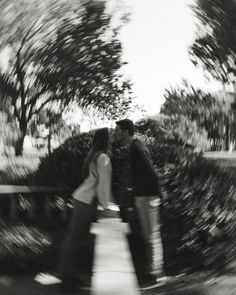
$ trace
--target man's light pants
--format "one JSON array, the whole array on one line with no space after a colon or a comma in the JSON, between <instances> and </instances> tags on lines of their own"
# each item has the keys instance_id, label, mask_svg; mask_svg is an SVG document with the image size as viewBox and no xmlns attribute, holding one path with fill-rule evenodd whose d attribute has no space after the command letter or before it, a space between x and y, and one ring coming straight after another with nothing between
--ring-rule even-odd
<instances>
[{"instance_id":1,"label":"man's light pants","mask_svg":"<svg viewBox=\"0 0 236 295\"><path fill-rule=\"evenodd\" d=\"M139 196L135 198L135 204L137 211L144 240L146 249L147 263L147 274L159 276L163 275L163 250L161 238L160 227L160 214L159 210L160 200L155 196Z\"/></svg>"}]
</instances>

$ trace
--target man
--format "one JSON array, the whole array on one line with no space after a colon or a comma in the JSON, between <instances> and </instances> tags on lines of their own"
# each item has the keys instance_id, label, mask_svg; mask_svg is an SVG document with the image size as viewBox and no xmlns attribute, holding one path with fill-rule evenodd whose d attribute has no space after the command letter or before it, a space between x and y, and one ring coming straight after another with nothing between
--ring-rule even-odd
<instances>
[{"instance_id":1,"label":"man","mask_svg":"<svg viewBox=\"0 0 236 295\"><path fill-rule=\"evenodd\" d=\"M115 139L123 145L128 147L128 151L129 167L133 183L134 206L137 212L145 245L147 262L145 281L141 283L141 289L146 290L153 288L161 284L167 278L163 276L163 252L160 233L159 202L161 192L158 178L153 165L149 151L146 145L134 137L134 125L132 121L128 119L124 119L116 122L115 135Z\"/></svg>"}]
</instances>

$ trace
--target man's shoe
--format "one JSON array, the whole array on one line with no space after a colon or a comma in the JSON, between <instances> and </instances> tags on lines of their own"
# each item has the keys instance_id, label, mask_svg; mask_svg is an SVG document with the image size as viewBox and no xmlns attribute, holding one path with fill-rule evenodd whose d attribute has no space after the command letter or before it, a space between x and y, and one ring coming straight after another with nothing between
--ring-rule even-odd
<instances>
[{"instance_id":1,"label":"man's shoe","mask_svg":"<svg viewBox=\"0 0 236 295\"><path fill-rule=\"evenodd\" d=\"M61 292L64 293L74 293L78 291L78 287L75 285L71 285L62 283L60 287Z\"/></svg>"},{"instance_id":2,"label":"man's shoe","mask_svg":"<svg viewBox=\"0 0 236 295\"><path fill-rule=\"evenodd\" d=\"M84 289L82 290L90 289L91 287L91 278L92 280L91 276L86 275L84 276L80 275L76 278L77 282L77 286L79 286L79 289Z\"/></svg>"},{"instance_id":3,"label":"man's shoe","mask_svg":"<svg viewBox=\"0 0 236 295\"><path fill-rule=\"evenodd\" d=\"M171 277L169 276L160 276L162 277L157 277L156 280L157 283L165 283L171 279Z\"/></svg>"},{"instance_id":4,"label":"man's shoe","mask_svg":"<svg viewBox=\"0 0 236 295\"><path fill-rule=\"evenodd\" d=\"M78 291L78 284L73 280L64 280L60 285L60 289L62 293L76 293L74 292Z\"/></svg>"},{"instance_id":5,"label":"man's shoe","mask_svg":"<svg viewBox=\"0 0 236 295\"><path fill-rule=\"evenodd\" d=\"M160 287L164 285L165 285L166 281L167 280L161 280L161 278L155 279L157 278L152 278L154 279L150 279L143 282L140 282L140 288L138 289L145 291L145 290L149 290Z\"/></svg>"},{"instance_id":6,"label":"man's shoe","mask_svg":"<svg viewBox=\"0 0 236 295\"><path fill-rule=\"evenodd\" d=\"M60 285L60 288L61 292L66 293L73 293L79 290L90 290L91 284L91 277L87 276L83 277L79 276L71 279L64 279Z\"/></svg>"}]
</instances>

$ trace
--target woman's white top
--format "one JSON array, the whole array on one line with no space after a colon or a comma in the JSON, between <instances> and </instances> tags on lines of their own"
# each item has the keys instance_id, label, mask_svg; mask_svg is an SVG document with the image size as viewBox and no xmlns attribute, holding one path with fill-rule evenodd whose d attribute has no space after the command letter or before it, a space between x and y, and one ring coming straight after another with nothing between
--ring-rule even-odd
<instances>
[{"instance_id":1,"label":"woman's white top","mask_svg":"<svg viewBox=\"0 0 236 295\"><path fill-rule=\"evenodd\" d=\"M110 159L105 153L101 153L98 157L96 163L91 163L89 167L89 175L79 187L74 191L72 195L76 200L89 204L91 204L96 196L97 196L99 202L105 210L108 208L108 204L112 202L111 184L112 172L112 168Z\"/></svg>"}]
</instances>

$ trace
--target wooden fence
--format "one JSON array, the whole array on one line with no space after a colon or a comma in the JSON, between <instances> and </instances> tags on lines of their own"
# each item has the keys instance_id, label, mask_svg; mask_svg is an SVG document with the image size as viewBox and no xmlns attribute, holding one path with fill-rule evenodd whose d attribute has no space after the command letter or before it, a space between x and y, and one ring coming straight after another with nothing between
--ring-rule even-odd
<instances>
[{"instance_id":1,"label":"wooden fence","mask_svg":"<svg viewBox=\"0 0 236 295\"><path fill-rule=\"evenodd\" d=\"M29 220L33 220L35 216L36 204L36 199L42 199L42 214L47 218L51 217L52 210L50 202L53 197L59 197L63 200L62 205L63 207L61 211L61 218L66 220L68 210L67 201L71 194L73 190L71 189L58 188L54 187L30 186L6 185L0 185L0 211L1 209L1 200L8 198L9 202L9 220L13 222L17 221L19 212L19 206L18 201L20 196L26 199L29 205L27 212L28 218Z\"/></svg>"}]
</instances>

